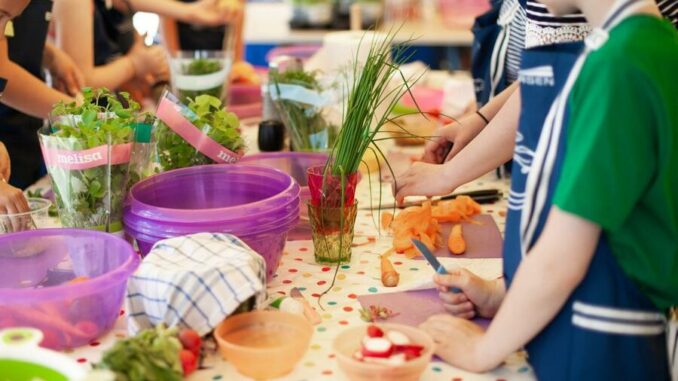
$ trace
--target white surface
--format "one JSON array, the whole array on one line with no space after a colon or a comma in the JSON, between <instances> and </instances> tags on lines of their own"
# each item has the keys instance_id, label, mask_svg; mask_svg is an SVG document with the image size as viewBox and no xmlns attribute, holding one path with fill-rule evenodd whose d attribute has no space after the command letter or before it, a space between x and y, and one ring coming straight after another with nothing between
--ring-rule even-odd
<instances>
[{"instance_id":1,"label":"white surface","mask_svg":"<svg viewBox=\"0 0 678 381\"><path fill-rule=\"evenodd\" d=\"M324 36L329 31L321 30L291 30L288 25L292 14L290 4L280 3L248 3L246 9L244 39L247 44L321 44ZM468 30L449 29L436 17L430 22L409 22L402 25L396 41L400 42L413 39L409 44L421 46L470 46L473 39L472 33ZM388 31L392 29L397 29L399 25L386 25L381 28L382 31Z\"/></svg>"}]
</instances>

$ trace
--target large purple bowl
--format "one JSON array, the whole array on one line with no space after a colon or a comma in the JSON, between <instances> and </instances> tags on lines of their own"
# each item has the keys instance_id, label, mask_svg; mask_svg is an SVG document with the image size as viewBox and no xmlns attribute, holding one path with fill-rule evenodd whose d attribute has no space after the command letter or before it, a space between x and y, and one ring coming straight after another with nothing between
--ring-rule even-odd
<instances>
[{"instance_id":1,"label":"large purple bowl","mask_svg":"<svg viewBox=\"0 0 678 381\"><path fill-rule=\"evenodd\" d=\"M104 334L114 325L122 305L128 279L141 261L130 245L121 238L106 233L88 230L68 229L44 229L8 234L0 236L0 328L19 326L35 327L43 331L45 338L42 345L54 349L74 348L91 342Z\"/></svg>"},{"instance_id":2,"label":"large purple bowl","mask_svg":"<svg viewBox=\"0 0 678 381\"><path fill-rule=\"evenodd\" d=\"M147 254L155 242L167 238L203 232L230 233L241 238L265 259L270 280L278 267L288 232L297 224L299 212L299 185L289 175L272 168L238 164L234 165L214 165L188 168L167 172L144 180L132 187L124 212L126 234L135 239L142 255Z\"/></svg>"}]
</instances>

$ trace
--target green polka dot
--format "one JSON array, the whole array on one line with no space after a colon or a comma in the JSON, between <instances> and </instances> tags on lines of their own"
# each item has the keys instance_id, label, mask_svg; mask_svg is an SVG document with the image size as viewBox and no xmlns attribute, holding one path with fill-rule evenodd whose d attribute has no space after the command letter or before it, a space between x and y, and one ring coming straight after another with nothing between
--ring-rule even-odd
<instances>
[{"instance_id":1,"label":"green polka dot","mask_svg":"<svg viewBox=\"0 0 678 381\"><path fill-rule=\"evenodd\" d=\"M304 287L298 287L298 290L300 291L304 291L308 288Z\"/></svg>"},{"instance_id":2,"label":"green polka dot","mask_svg":"<svg viewBox=\"0 0 678 381\"><path fill-rule=\"evenodd\" d=\"M334 301L330 301L329 300L328 305L332 305L332 306L337 304L338 303Z\"/></svg>"},{"instance_id":3,"label":"green polka dot","mask_svg":"<svg viewBox=\"0 0 678 381\"><path fill-rule=\"evenodd\" d=\"M375 287L370 287L369 289L368 287L368 292L373 293L379 292L377 291L379 290Z\"/></svg>"},{"instance_id":4,"label":"green polka dot","mask_svg":"<svg viewBox=\"0 0 678 381\"><path fill-rule=\"evenodd\" d=\"M418 271L419 269L415 267L413 267L409 269L411 270L409 271Z\"/></svg>"},{"instance_id":5,"label":"green polka dot","mask_svg":"<svg viewBox=\"0 0 678 381\"><path fill-rule=\"evenodd\" d=\"M319 327L317 327L317 331L320 332L325 332L326 330L326 328L321 326Z\"/></svg>"},{"instance_id":6,"label":"green polka dot","mask_svg":"<svg viewBox=\"0 0 678 381\"><path fill-rule=\"evenodd\" d=\"M212 377L212 380L220 380L224 377L221 375L216 375Z\"/></svg>"},{"instance_id":7,"label":"green polka dot","mask_svg":"<svg viewBox=\"0 0 678 381\"><path fill-rule=\"evenodd\" d=\"M441 372L442 370L443 369L437 366L433 366L435 367L432 367L432 370L435 372Z\"/></svg>"},{"instance_id":8,"label":"green polka dot","mask_svg":"<svg viewBox=\"0 0 678 381\"><path fill-rule=\"evenodd\" d=\"M341 268L344 269L350 269L350 265L342 265Z\"/></svg>"},{"instance_id":9,"label":"green polka dot","mask_svg":"<svg viewBox=\"0 0 678 381\"><path fill-rule=\"evenodd\" d=\"M304 366L309 367L314 367L315 365L315 363L310 361L307 362L306 363L305 361Z\"/></svg>"},{"instance_id":10,"label":"green polka dot","mask_svg":"<svg viewBox=\"0 0 678 381\"><path fill-rule=\"evenodd\" d=\"M529 368L527 367L522 367L517 371L520 373L525 373L529 371Z\"/></svg>"}]
</instances>

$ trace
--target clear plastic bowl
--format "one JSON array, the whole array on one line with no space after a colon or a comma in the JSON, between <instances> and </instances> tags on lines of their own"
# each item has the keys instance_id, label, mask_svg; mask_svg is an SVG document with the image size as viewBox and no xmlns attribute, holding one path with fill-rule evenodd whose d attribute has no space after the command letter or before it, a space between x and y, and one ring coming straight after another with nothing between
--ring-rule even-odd
<instances>
[{"instance_id":1,"label":"clear plastic bowl","mask_svg":"<svg viewBox=\"0 0 678 381\"><path fill-rule=\"evenodd\" d=\"M413 327L397 324L377 324L383 331L396 330L406 335L411 342L425 346L421 356L415 359L408 361L401 365L388 365L362 362L353 358L353 354L360 348L362 340L366 335L366 325L358 326L345 330L334 339L333 347L340 368L350 381L417 381L431 360L435 346L431 337L423 331Z\"/></svg>"},{"instance_id":2,"label":"clear plastic bowl","mask_svg":"<svg viewBox=\"0 0 678 381\"><path fill-rule=\"evenodd\" d=\"M194 98L199 95L204 94L208 94L222 100L226 94L228 94L229 77L232 66L232 60L231 55L223 51L180 51L173 54L169 61L171 75L172 89L175 94L184 102L187 98Z\"/></svg>"},{"instance_id":3,"label":"clear plastic bowl","mask_svg":"<svg viewBox=\"0 0 678 381\"><path fill-rule=\"evenodd\" d=\"M29 212L10 214L0 214L0 234L45 228L51 226L51 220L48 213L49 209L52 204L49 200L41 198L28 198L27 200L30 208Z\"/></svg>"},{"instance_id":4,"label":"clear plastic bowl","mask_svg":"<svg viewBox=\"0 0 678 381\"><path fill-rule=\"evenodd\" d=\"M0 328L16 327L20 326L40 329L44 335L43 346L54 349L72 348L87 344L106 333L114 324L119 315L126 289L127 280L139 264L139 258L130 245L122 239L107 233L89 230L67 229L44 229L0 235Z\"/></svg>"},{"instance_id":5,"label":"clear plastic bowl","mask_svg":"<svg viewBox=\"0 0 678 381\"><path fill-rule=\"evenodd\" d=\"M302 316L278 311L256 311L247 313L235 315L223 321L216 329L214 335L218 343L220 354L241 373L256 380L264 380L283 376L291 372L307 351L313 331L312 325Z\"/></svg>"}]
</instances>

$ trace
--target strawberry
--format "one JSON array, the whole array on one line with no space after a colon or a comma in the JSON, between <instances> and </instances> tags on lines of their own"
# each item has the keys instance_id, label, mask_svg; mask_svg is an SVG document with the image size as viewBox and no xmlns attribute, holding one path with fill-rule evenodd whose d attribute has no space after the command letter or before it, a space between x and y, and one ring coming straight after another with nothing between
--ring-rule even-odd
<instances>
[{"instance_id":1,"label":"strawberry","mask_svg":"<svg viewBox=\"0 0 678 381\"><path fill-rule=\"evenodd\" d=\"M382 329L375 325L369 325L367 328L367 336L371 338L376 338L383 337L384 333Z\"/></svg>"},{"instance_id":2,"label":"strawberry","mask_svg":"<svg viewBox=\"0 0 678 381\"><path fill-rule=\"evenodd\" d=\"M181 343L183 348L188 350L192 352L195 356L199 358L202 342L200 335L195 331L191 329L182 329L179 334L179 339Z\"/></svg>"},{"instance_id":3,"label":"strawberry","mask_svg":"<svg viewBox=\"0 0 678 381\"><path fill-rule=\"evenodd\" d=\"M194 372L197 368L197 358L191 350L182 349L179 354L181 365L182 363L183 375L187 376Z\"/></svg>"}]
</instances>

